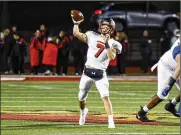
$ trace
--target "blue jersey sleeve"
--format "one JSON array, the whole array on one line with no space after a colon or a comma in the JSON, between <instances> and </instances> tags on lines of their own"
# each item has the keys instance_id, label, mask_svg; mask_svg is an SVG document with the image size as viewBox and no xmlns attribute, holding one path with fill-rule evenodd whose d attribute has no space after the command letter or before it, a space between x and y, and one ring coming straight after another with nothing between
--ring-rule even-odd
<instances>
[{"instance_id":1,"label":"blue jersey sleeve","mask_svg":"<svg viewBox=\"0 0 181 135\"><path fill-rule=\"evenodd\" d=\"M179 53L180 55L180 45L179 45L174 48L172 54L174 60L175 58Z\"/></svg>"}]
</instances>

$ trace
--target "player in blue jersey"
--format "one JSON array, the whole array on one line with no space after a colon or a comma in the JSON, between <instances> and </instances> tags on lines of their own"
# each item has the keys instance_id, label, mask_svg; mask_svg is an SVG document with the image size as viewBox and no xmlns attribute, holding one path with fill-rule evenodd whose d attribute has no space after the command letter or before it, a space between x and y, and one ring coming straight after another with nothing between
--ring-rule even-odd
<instances>
[{"instance_id":1,"label":"player in blue jersey","mask_svg":"<svg viewBox=\"0 0 181 135\"><path fill-rule=\"evenodd\" d=\"M150 122L153 120L149 120L147 116L148 111L155 107L157 105L164 100L168 98L169 93L173 86L175 84L180 91L180 85L179 81L180 75L180 38L178 38L173 45L170 50L169 50L160 58L159 62L152 67L152 71L153 70L158 66L158 72L157 70L158 78L158 85L157 94L152 97L148 104L143 107L141 107L140 111L136 114L136 118L141 121L146 122ZM176 104L180 102L180 92L178 95L171 100L170 100L168 104L165 105L165 109L173 114L174 116L179 117L181 117L180 116L175 108Z\"/></svg>"}]
</instances>

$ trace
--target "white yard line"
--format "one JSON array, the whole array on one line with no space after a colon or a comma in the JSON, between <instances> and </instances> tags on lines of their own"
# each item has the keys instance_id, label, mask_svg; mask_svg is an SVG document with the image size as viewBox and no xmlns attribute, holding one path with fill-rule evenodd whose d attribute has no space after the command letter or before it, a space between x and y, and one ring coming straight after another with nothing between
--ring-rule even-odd
<instances>
[{"instance_id":1,"label":"white yard line","mask_svg":"<svg viewBox=\"0 0 181 135\"><path fill-rule=\"evenodd\" d=\"M16 84L8 84L8 86L14 87L15 86L20 86Z\"/></svg>"},{"instance_id":2,"label":"white yard line","mask_svg":"<svg viewBox=\"0 0 181 135\"><path fill-rule=\"evenodd\" d=\"M58 94L54 93L53 94L51 93L37 93L31 94L33 93L29 94L30 93L26 94L21 94L17 93L18 96L21 96L19 95L24 96L22 95L27 96L32 96L36 95L41 96L46 96L44 95L48 96L51 95L52 96L56 96L54 97L58 96L58 97L62 95L65 95L63 96L68 95L76 95L79 93L56 93ZM13 93L11 95L11 92L7 92L5 95L5 91L4 93L1 93L1 97L5 96L5 97L13 95L13 96L17 94ZM134 96L132 95L137 95L139 94L131 93L123 93L119 92L121 93L110 93L112 94L125 95L129 95ZM98 96L100 94L97 92L89 92L92 93L97 93Z\"/></svg>"},{"instance_id":3,"label":"white yard line","mask_svg":"<svg viewBox=\"0 0 181 135\"><path fill-rule=\"evenodd\" d=\"M37 89L33 90L28 90L30 89L24 90L19 90L15 89L11 90L7 89L8 90L2 89L5 91L0 91L4 93L5 92L43 92L45 91L43 89L39 91L35 90ZM120 91L118 90L110 90L110 92L127 92L125 91L134 92L154 92L157 90L148 90L150 91L140 90L137 91L133 90L135 91L128 89L120 89ZM77 91L78 93L79 89L59 89L57 90L49 90L44 92L67 92ZM95 90L90 90L90 92L95 92L98 90L93 89Z\"/></svg>"},{"instance_id":4,"label":"white yard line","mask_svg":"<svg viewBox=\"0 0 181 135\"><path fill-rule=\"evenodd\" d=\"M74 134L76 133L72 134L64 134L60 133L62 134L45 134L48 135L181 135L178 133L167 133L169 134L165 133L80 133ZM86 127L90 127L94 126L99 127L103 127L103 126L107 127L107 124L91 124L87 125L83 125ZM68 126L64 125L64 127L75 127L75 124L72 125L66 125ZM2 123L2 127L5 127L10 125L3 125ZM25 134L28 135L39 135L37 134ZM79 125L76 124L78 127ZM23 134L18 134L21 135ZM17 126L16 124L15 126Z\"/></svg>"},{"instance_id":5,"label":"white yard line","mask_svg":"<svg viewBox=\"0 0 181 135\"><path fill-rule=\"evenodd\" d=\"M165 133L154 133L156 134L152 133L84 133L70 134L64 134L60 133L62 134L45 134L48 135L181 135L178 133L167 133L169 134ZM104 124L98 124L100 125L96 124L96 128L98 126L102 127ZM67 127L75 127L75 125L70 126L69 124ZM84 125L84 126L88 126L92 127L93 125ZM33 135L33 134L25 134L28 135ZM39 134L35 134L34 135L38 135ZM107 127L107 125L104 126ZM18 134L21 135L23 134ZM94 123L94 127L95 125Z\"/></svg>"},{"instance_id":6,"label":"white yard line","mask_svg":"<svg viewBox=\"0 0 181 135\"><path fill-rule=\"evenodd\" d=\"M165 133L85 133L81 134L68 134L71 135L181 135L178 133L167 133L169 134ZM92 127L94 125L86 125L84 126L88 126ZM53 135L61 135L59 134L50 134ZM99 126L101 126L102 128L102 126L100 123ZM98 124L96 124L96 128L98 125ZM106 126L107 128L107 125Z\"/></svg>"},{"instance_id":7,"label":"white yard line","mask_svg":"<svg viewBox=\"0 0 181 135\"><path fill-rule=\"evenodd\" d=\"M1 103L10 103L8 102L13 103L19 103L17 102L24 103L29 103L27 102L32 103L38 103L36 102L41 103L49 103L49 102L53 103L51 102L56 103L68 103L66 102L71 103L75 101L1 101ZM102 101L90 101L92 100L88 101L88 103L102 103ZM129 101L130 104L139 103L145 103L145 101L141 102L136 102L138 101L131 102ZM122 102L124 101L116 102L113 101L112 103L117 103L124 104L129 102Z\"/></svg>"},{"instance_id":8,"label":"white yard line","mask_svg":"<svg viewBox=\"0 0 181 135\"><path fill-rule=\"evenodd\" d=\"M20 88L17 89L25 87L25 88L29 87L27 88L32 88L45 89L50 89L54 88L49 86L43 85L26 85L22 84L24 85L20 84L19 85L13 84L8 84L8 86L12 87L16 86Z\"/></svg>"},{"instance_id":9,"label":"white yard line","mask_svg":"<svg viewBox=\"0 0 181 135\"><path fill-rule=\"evenodd\" d=\"M54 99L58 99L67 98L65 99L70 98L68 99L73 98L78 98L76 97L1 97L1 99L27 99L30 98L28 99L35 98L40 99L38 98L43 99L49 98ZM140 99L145 99L143 98L141 96L140 98L135 98L125 97L127 98L123 97L109 97L112 99L138 99L142 98ZM89 97L87 98L92 99L98 98L100 97ZM149 98L145 98L146 99L147 99ZM1 101L2 101L3 100L1 100Z\"/></svg>"},{"instance_id":10,"label":"white yard line","mask_svg":"<svg viewBox=\"0 0 181 135\"><path fill-rule=\"evenodd\" d=\"M24 91L38 91L36 90L41 91L42 91L46 89L45 87L45 89L43 88L44 89L40 88L42 89L38 88L34 89L28 88L14 88L16 89L12 88L3 88L0 90L7 91L16 92L17 90L17 92L21 91L19 92ZM72 91L78 90L80 89L67 88L61 89L63 88L47 88L48 90L53 92L56 91L67 91L74 90Z\"/></svg>"},{"instance_id":11,"label":"white yard line","mask_svg":"<svg viewBox=\"0 0 181 135\"><path fill-rule=\"evenodd\" d=\"M31 84L32 85L27 84L27 85L22 84L16 85L17 84L12 84L4 85L3 83L2 87L6 86L5 87L7 86L12 87L17 86L21 87L19 86L24 87L28 87L41 86L39 87L43 86L41 87L47 87L52 86L50 87L59 86L61 87L60 83L59 85L53 85L55 84L50 85L44 84L46 85L41 85L33 84L35 85ZM129 84L127 85L121 85L121 83L118 87L118 85L112 85L114 84L110 85L110 89L111 87L118 88L125 87L127 88L131 88L134 86ZM134 87L144 87L142 88L146 87L150 87L150 85L145 85L139 84L141 85L135 85ZM68 87L66 88L77 86L78 89L78 85L65 85L67 86L63 85L63 87ZM93 86L95 86L94 84Z\"/></svg>"},{"instance_id":12,"label":"white yard line","mask_svg":"<svg viewBox=\"0 0 181 135\"><path fill-rule=\"evenodd\" d=\"M23 90L21 89L26 90L32 89L30 90L32 91L36 91L38 89L42 90L47 89L49 89L58 90L56 89L60 90L60 89L64 90L68 89L72 89L74 88L72 87L70 88L65 88L61 87L59 88L55 87L57 88L52 87L48 87L44 86L45 87L39 86L33 86L29 87L31 86L25 87L18 86L20 87L16 88L2 88L2 90L13 90L11 91L19 90ZM79 88L75 88L75 86L74 89L77 89ZM34 89L31 88L36 88Z\"/></svg>"},{"instance_id":13,"label":"white yard line","mask_svg":"<svg viewBox=\"0 0 181 135\"><path fill-rule=\"evenodd\" d=\"M14 108L41 108L45 107L52 108L80 108L77 106L1 106L1 108L9 107ZM104 106L100 107L91 107L91 106L88 108L103 108L104 110ZM120 108L120 109L124 108L129 109L128 107L112 107L115 108ZM131 107L130 109L136 108L140 108L138 107Z\"/></svg>"},{"instance_id":14,"label":"white yard line","mask_svg":"<svg viewBox=\"0 0 181 135\"><path fill-rule=\"evenodd\" d=\"M53 93L53 95L50 91L50 93L43 93L45 94L41 93L27 94L21 94L17 93L17 95L21 96L20 95L24 96L22 95L28 96L32 96L37 95L42 96L47 95L48 96L49 95L54 96L65 95L63 96L68 95L77 95L77 93L65 93L67 94L63 93L56 93L58 94ZM11 94L9 94L9 91L8 94L3 94L6 92L2 92L4 93L1 93L1 97L6 96L10 95L9 96L11 95L15 95L15 93ZM11 93L11 92L10 91L10 93Z\"/></svg>"}]
</instances>

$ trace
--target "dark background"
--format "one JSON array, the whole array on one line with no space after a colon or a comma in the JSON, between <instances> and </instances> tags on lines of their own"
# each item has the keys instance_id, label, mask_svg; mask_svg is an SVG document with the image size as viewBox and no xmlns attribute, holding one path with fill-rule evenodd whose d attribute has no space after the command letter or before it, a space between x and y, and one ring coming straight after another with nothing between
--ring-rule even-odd
<instances>
[{"instance_id":1,"label":"dark background","mask_svg":"<svg viewBox=\"0 0 181 135\"><path fill-rule=\"evenodd\" d=\"M91 28L90 21L91 16L95 9L97 9L103 5L104 4L109 2L84 1L29 1L25 2L19 1L20 2L10 1L5 1L4 4L1 0L0 2L0 6L1 22L1 28L4 27L9 27L13 25L17 25L19 30L27 31L28 30L33 31L31 30L35 30L40 27L38 26L43 23L49 27L54 28L56 28L67 29L72 27L72 21L70 16L70 12L72 9L76 9L81 11L84 15L85 17L85 21L82 25L82 27L87 29ZM148 3L152 3L156 5L160 8L164 10L171 11L176 13L180 12L180 1L151 1Z\"/></svg>"},{"instance_id":2,"label":"dark background","mask_svg":"<svg viewBox=\"0 0 181 135\"><path fill-rule=\"evenodd\" d=\"M80 26L83 31L84 32L93 28L90 21L91 17L95 10L110 2L82 1L28 1L24 2L20 1L17 2L13 1L0 1L0 32L4 28L9 28L14 25L16 25L23 36L24 36L25 40L29 42L30 38L34 32L38 29L41 24L45 24L48 28L52 28L56 31L64 30L69 32L69 34L72 34L73 25L70 14L70 11L74 9L80 10L84 15L84 22ZM139 47L140 40L142 36L143 30L146 28L137 28L126 31L130 44L130 51L129 55L127 59L127 65L134 66L139 66L141 57ZM150 28L152 29L148 29L149 33L149 37L152 41L155 47L153 51L152 63L156 63L160 56L159 42L162 31L161 29L154 29ZM141 1L141 2L153 4L157 6L160 9L172 12L173 13L180 13L180 1ZM120 1L126 3L136 3L136 1L130 2L132 1Z\"/></svg>"}]
</instances>

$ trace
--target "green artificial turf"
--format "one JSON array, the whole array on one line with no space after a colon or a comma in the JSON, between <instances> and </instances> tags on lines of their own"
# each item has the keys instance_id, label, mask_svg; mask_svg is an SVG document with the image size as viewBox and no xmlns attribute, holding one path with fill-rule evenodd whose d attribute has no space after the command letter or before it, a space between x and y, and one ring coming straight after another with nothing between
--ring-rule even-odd
<instances>
[{"instance_id":1,"label":"green artificial turf","mask_svg":"<svg viewBox=\"0 0 181 135\"><path fill-rule=\"evenodd\" d=\"M78 82L1 82L1 112L8 113L21 113L29 111L31 113L45 111L65 111L73 113L75 115L79 116L78 97ZM147 125L125 124L117 124L115 129L108 129L106 124L87 124L81 128L78 123L56 122L52 122L25 120L1 120L1 135L28 134L36 134L40 135L49 134L85 134L125 133L125 134L132 133L139 133L137 134L146 133L175 134L180 134L180 126L153 125ZM140 108L141 104L143 107L155 93L156 94L157 87L157 83L151 82L110 82L110 97L113 105L114 115L126 116L128 120L136 120L135 115ZM104 107L99 94L94 85L89 94L87 104L88 102L89 115L105 114ZM170 123L169 122L179 123L180 120L164 110L164 105L169 101L167 100L160 104L149 113L148 117L157 121ZM174 87L171 92L169 98L173 98L179 91Z\"/></svg>"}]
</instances>

